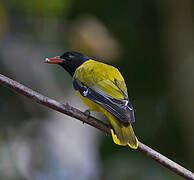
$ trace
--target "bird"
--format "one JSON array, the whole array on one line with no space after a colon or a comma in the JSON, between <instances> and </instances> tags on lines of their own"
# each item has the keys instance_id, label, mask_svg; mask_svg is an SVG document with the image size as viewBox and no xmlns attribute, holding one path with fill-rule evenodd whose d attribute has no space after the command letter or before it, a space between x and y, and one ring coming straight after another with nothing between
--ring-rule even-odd
<instances>
[{"instance_id":1,"label":"bird","mask_svg":"<svg viewBox=\"0 0 194 180\"><path fill-rule=\"evenodd\" d=\"M109 121L112 138L114 143L118 145L124 146L128 145L132 149L138 149L138 140L131 125L135 122L134 110L129 100L128 96L127 87L123 77L117 68L99 61L91 58L87 56L82 53L74 51L68 51L59 56L44 59L46 63L57 64L64 68L73 78L73 87L80 99L90 108L86 111L89 117L91 111L99 112L105 115Z\"/></svg>"}]
</instances>

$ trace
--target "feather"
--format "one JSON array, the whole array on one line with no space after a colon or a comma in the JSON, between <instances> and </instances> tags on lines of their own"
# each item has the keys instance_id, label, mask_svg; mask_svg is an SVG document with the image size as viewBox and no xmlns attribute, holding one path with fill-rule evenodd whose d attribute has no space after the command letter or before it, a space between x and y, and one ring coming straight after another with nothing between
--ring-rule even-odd
<instances>
[{"instance_id":1,"label":"feather","mask_svg":"<svg viewBox=\"0 0 194 180\"><path fill-rule=\"evenodd\" d=\"M97 88L93 87L89 87L78 81L79 80L74 79L73 82L74 89L79 91L81 95L100 105L115 116L122 121L126 123L133 123L135 120L134 116L134 112L131 103L130 104L129 100L121 99L117 99L107 94L101 90Z\"/></svg>"},{"instance_id":2,"label":"feather","mask_svg":"<svg viewBox=\"0 0 194 180\"><path fill-rule=\"evenodd\" d=\"M135 150L138 146L138 141L134 133L131 123L133 123L135 120L133 108L130 102L128 97L127 88L124 80L122 76L118 70L112 66L99 62L90 59L82 64L81 66L77 68L74 74L73 86L76 91L82 100L88 105L90 109L100 112L106 115L110 122L111 126L111 131L113 140L116 144L121 145L128 145Z\"/></svg>"}]
</instances>

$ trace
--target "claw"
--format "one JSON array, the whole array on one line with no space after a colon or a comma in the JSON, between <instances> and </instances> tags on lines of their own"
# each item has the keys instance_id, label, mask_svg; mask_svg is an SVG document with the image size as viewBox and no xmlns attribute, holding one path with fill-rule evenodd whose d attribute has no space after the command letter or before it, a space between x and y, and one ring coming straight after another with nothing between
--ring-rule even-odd
<instances>
[{"instance_id":1,"label":"claw","mask_svg":"<svg viewBox=\"0 0 194 180\"><path fill-rule=\"evenodd\" d=\"M88 109L83 112L89 116L87 117L89 117L91 113L90 109Z\"/></svg>"}]
</instances>

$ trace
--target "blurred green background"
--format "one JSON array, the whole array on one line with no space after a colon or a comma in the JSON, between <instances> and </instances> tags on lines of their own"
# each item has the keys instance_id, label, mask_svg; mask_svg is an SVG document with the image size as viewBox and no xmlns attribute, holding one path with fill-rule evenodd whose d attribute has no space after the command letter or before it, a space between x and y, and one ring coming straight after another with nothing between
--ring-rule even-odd
<instances>
[{"instance_id":1,"label":"blurred green background","mask_svg":"<svg viewBox=\"0 0 194 180\"><path fill-rule=\"evenodd\" d=\"M84 0L80 1L72 0L0 0L0 73L14 79L43 94L63 102L67 102L83 110L86 108L80 101L72 90L71 77L60 68L42 63L45 57L60 55L64 52L70 50L81 51L87 55L118 67L126 81L131 102L134 106L136 118L134 129L139 140L189 169L194 171L194 109L194 31L194 4L192 0L180 1L171 0L157 1L152 0L148 1L139 0L135 1L102 0L94 1ZM58 113L36 104L25 98L5 88L0 86L0 179L5 180L35 179L39 180L50 179L60 180L69 179L90 179L103 180L116 179L125 180L130 179L135 180L162 179L176 180L183 179L146 157L126 147L120 147L112 143L111 138L94 129Z\"/></svg>"}]
</instances>

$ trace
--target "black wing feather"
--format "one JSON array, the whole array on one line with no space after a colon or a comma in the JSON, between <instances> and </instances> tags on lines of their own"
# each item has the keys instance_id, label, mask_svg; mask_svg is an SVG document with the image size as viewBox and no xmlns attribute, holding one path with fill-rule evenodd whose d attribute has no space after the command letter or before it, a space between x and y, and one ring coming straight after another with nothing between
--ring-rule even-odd
<instances>
[{"instance_id":1,"label":"black wing feather","mask_svg":"<svg viewBox=\"0 0 194 180\"><path fill-rule=\"evenodd\" d=\"M74 79L73 82L74 89L79 91L82 96L86 97L96 103L100 105L115 116L122 121L126 123L131 123L135 122L135 120L133 108L129 100L121 99L116 99L104 92L99 89L93 87L89 87L87 86L83 83L76 79Z\"/></svg>"}]
</instances>

